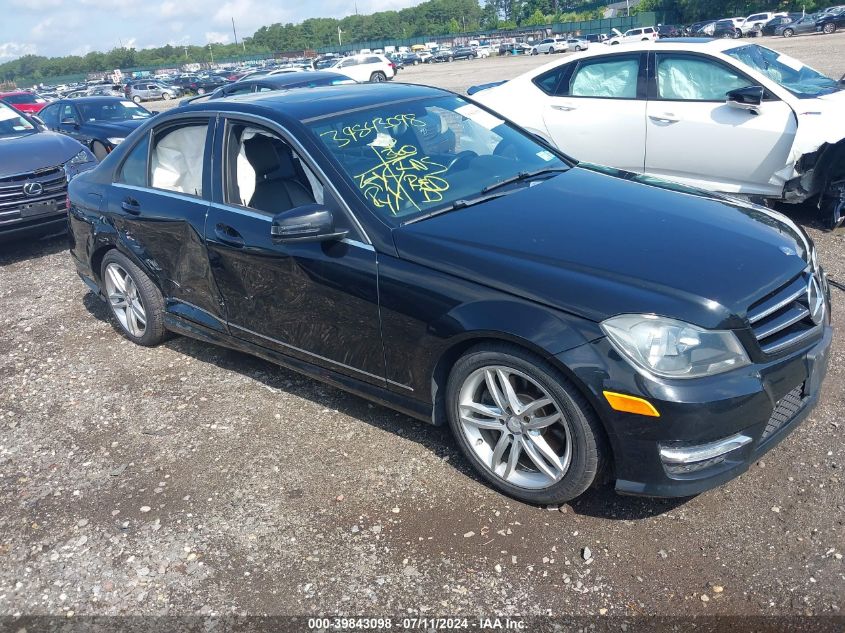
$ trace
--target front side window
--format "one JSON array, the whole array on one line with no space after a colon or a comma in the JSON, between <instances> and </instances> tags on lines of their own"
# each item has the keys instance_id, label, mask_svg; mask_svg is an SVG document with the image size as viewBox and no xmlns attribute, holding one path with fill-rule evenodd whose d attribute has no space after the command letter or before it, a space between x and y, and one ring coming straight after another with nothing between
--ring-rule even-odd
<instances>
[{"instance_id":1,"label":"front side window","mask_svg":"<svg viewBox=\"0 0 845 633\"><path fill-rule=\"evenodd\" d=\"M227 127L225 151L226 163L224 178L224 195L226 203L249 208L271 216L304 205L324 202L324 189L320 182L293 148L277 134L264 128L247 123L232 122Z\"/></svg>"},{"instance_id":2,"label":"front side window","mask_svg":"<svg viewBox=\"0 0 845 633\"><path fill-rule=\"evenodd\" d=\"M79 123L77 115L74 108L71 104L66 104L61 108L60 117L61 123L66 124L77 124Z\"/></svg>"},{"instance_id":3,"label":"front side window","mask_svg":"<svg viewBox=\"0 0 845 633\"><path fill-rule=\"evenodd\" d=\"M752 69L764 75L800 98L809 98L832 93L842 90L843 86L836 81L805 65L796 59L756 44L743 46L725 51L726 54Z\"/></svg>"},{"instance_id":4,"label":"front side window","mask_svg":"<svg viewBox=\"0 0 845 633\"><path fill-rule=\"evenodd\" d=\"M44 122L48 128L53 129L57 128L59 123L59 108L62 106L56 105L52 105L46 107L40 111L38 115Z\"/></svg>"},{"instance_id":5,"label":"front side window","mask_svg":"<svg viewBox=\"0 0 845 633\"><path fill-rule=\"evenodd\" d=\"M682 101L711 101L724 102L729 91L749 86L751 82L723 64L714 61L688 56L665 55L659 54L657 60L658 95L660 99Z\"/></svg>"},{"instance_id":6,"label":"front side window","mask_svg":"<svg viewBox=\"0 0 845 633\"><path fill-rule=\"evenodd\" d=\"M168 127L162 131L156 133L150 161L151 171L151 187L201 197L205 162L205 150L208 124L205 121Z\"/></svg>"},{"instance_id":7,"label":"front side window","mask_svg":"<svg viewBox=\"0 0 845 633\"><path fill-rule=\"evenodd\" d=\"M381 217L391 223L398 223L452 206L456 201L469 200L484 195L485 188L525 173L561 170L569 168L557 155L494 115L458 97L439 97L400 103L390 103L364 110L321 118L309 124L311 130L334 158L367 205Z\"/></svg>"},{"instance_id":8,"label":"front side window","mask_svg":"<svg viewBox=\"0 0 845 633\"><path fill-rule=\"evenodd\" d=\"M640 63L639 54L630 56L615 56L611 58L581 63L570 81L569 95L576 97L610 98L621 99L636 99Z\"/></svg>"}]
</instances>

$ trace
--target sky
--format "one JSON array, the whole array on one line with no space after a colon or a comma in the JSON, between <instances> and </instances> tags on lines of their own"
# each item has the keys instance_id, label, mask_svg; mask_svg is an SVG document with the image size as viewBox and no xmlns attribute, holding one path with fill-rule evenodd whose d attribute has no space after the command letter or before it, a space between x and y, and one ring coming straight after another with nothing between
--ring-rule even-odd
<instances>
[{"instance_id":1,"label":"sky","mask_svg":"<svg viewBox=\"0 0 845 633\"><path fill-rule=\"evenodd\" d=\"M234 40L231 19L235 20L238 38L252 35L259 27L276 23L299 22L310 17L342 17L354 11L355 2L347 0L311 0L307 3L278 0L0 0L0 63L28 54L49 56L82 55L93 50L106 51L122 45L139 49L166 45L228 43ZM421 0L357 0L358 12L364 14L385 10L394 10L417 4Z\"/></svg>"}]
</instances>

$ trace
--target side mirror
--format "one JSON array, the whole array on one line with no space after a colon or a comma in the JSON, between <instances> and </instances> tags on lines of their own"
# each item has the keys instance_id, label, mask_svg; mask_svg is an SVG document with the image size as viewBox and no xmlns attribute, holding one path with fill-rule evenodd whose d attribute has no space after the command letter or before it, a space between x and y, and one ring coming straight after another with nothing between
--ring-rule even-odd
<instances>
[{"instance_id":1,"label":"side mirror","mask_svg":"<svg viewBox=\"0 0 845 633\"><path fill-rule=\"evenodd\" d=\"M274 242L279 243L320 242L324 241L341 240L347 235L347 231L335 231L334 219L331 211L322 205L318 204L309 204L285 211L274 216L271 226L271 235Z\"/></svg>"},{"instance_id":2,"label":"side mirror","mask_svg":"<svg viewBox=\"0 0 845 633\"><path fill-rule=\"evenodd\" d=\"M727 103L732 106L752 112L756 114L758 109L762 104L765 92L763 87L759 86L749 86L727 92Z\"/></svg>"}]
</instances>

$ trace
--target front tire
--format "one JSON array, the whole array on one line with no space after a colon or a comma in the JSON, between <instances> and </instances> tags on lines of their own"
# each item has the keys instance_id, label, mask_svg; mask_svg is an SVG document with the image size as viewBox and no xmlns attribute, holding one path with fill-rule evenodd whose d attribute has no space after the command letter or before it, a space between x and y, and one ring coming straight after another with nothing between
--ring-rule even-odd
<instances>
[{"instance_id":1,"label":"front tire","mask_svg":"<svg viewBox=\"0 0 845 633\"><path fill-rule=\"evenodd\" d=\"M134 103L139 104L140 104L142 100L140 96L137 95L132 98L132 99Z\"/></svg>"},{"instance_id":2,"label":"front tire","mask_svg":"<svg viewBox=\"0 0 845 633\"><path fill-rule=\"evenodd\" d=\"M596 481L607 453L600 423L586 400L568 380L546 361L518 347L508 344L489 344L471 349L455 363L448 380L446 396L449 423L455 438L463 453L483 478L499 491L525 502L537 504L557 504L577 498Z\"/></svg>"},{"instance_id":3,"label":"front tire","mask_svg":"<svg viewBox=\"0 0 845 633\"><path fill-rule=\"evenodd\" d=\"M171 93L165 92L162 95L163 100L167 101L171 99L172 97Z\"/></svg>"},{"instance_id":4,"label":"front tire","mask_svg":"<svg viewBox=\"0 0 845 633\"><path fill-rule=\"evenodd\" d=\"M168 333L164 325L164 301L160 291L148 276L126 256L116 250L110 250L103 259L101 269L102 287L113 316L117 322L122 333L131 341L141 346L156 346L167 338Z\"/></svg>"},{"instance_id":5,"label":"front tire","mask_svg":"<svg viewBox=\"0 0 845 633\"><path fill-rule=\"evenodd\" d=\"M794 34L794 30L792 29L785 29L783 32L783 36L786 38L792 38Z\"/></svg>"},{"instance_id":6,"label":"front tire","mask_svg":"<svg viewBox=\"0 0 845 633\"><path fill-rule=\"evenodd\" d=\"M836 24L831 22L824 25L823 30L824 34L832 34L836 32L837 28Z\"/></svg>"}]
</instances>

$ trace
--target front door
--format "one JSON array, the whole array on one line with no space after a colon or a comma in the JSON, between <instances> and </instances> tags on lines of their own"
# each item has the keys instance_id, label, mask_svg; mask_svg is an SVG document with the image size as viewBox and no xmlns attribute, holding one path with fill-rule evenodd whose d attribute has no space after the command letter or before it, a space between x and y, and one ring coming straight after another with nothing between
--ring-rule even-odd
<instances>
[{"instance_id":1,"label":"front door","mask_svg":"<svg viewBox=\"0 0 845 633\"><path fill-rule=\"evenodd\" d=\"M784 181L773 180L773 176L787 164L797 127L793 112L789 105L773 96L763 102L755 113L726 104L727 92L754 84L753 80L719 60L703 56L668 52L656 54L656 70L653 80L653 98L648 101L647 121L646 171L650 174L697 187L723 192L763 195L781 195Z\"/></svg>"},{"instance_id":2,"label":"front door","mask_svg":"<svg viewBox=\"0 0 845 633\"><path fill-rule=\"evenodd\" d=\"M586 59L564 78L544 107L543 119L550 136L559 149L577 159L641 173L644 167L646 102L644 91L644 56L639 53L627 53Z\"/></svg>"},{"instance_id":3,"label":"front door","mask_svg":"<svg viewBox=\"0 0 845 633\"><path fill-rule=\"evenodd\" d=\"M213 204L209 212L205 235L214 277L226 303L228 324L232 335L283 354L379 385L385 385L377 286L377 256L344 208L304 158L280 132L251 122L229 119L220 132L217 146L224 159ZM271 235L272 218L278 213L307 204L320 204L332 210L336 229L349 230L348 238L340 241L280 244Z\"/></svg>"}]
</instances>

